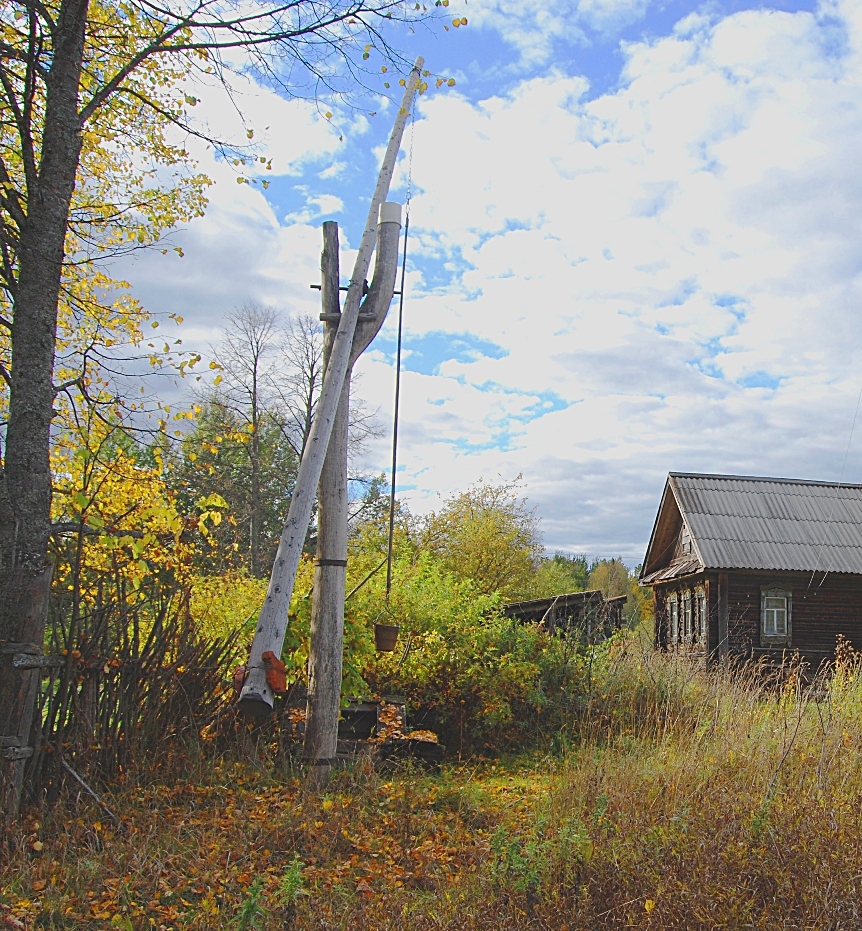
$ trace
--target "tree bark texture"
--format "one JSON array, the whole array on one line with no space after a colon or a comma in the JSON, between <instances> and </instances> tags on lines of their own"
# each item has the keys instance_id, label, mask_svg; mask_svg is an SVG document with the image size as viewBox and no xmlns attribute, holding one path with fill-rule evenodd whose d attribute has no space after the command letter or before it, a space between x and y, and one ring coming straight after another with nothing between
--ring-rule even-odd
<instances>
[{"instance_id":1,"label":"tree bark texture","mask_svg":"<svg viewBox=\"0 0 862 931\"><path fill-rule=\"evenodd\" d=\"M316 568L312 608L311 641L309 654L307 715L303 758L313 765L312 779L318 784L326 783L336 753L342 677L347 548L347 450L350 383L348 378L345 382L319 486L318 535L318 564Z\"/></svg>"},{"instance_id":2,"label":"tree bark texture","mask_svg":"<svg viewBox=\"0 0 862 931\"><path fill-rule=\"evenodd\" d=\"M51 574L47 564L52 484L50 468L50 436L54 398L53 381L58 302L69 212L81 150L82 130L77 101L89 0L66 0L59 9L50 70L46 79L46 108L38 172L28 178L27 217L20 234L18 276L13 308L10 398L4 459L0 476L0 641L31 641L41 646L43 642ZM30 728L36 691L13 681L0 686L4 712L1 737L11 737ZM15 790L22 763L4 761L1 776L8 791L4 793L7 817L16 815L21 789Z\"/></svg>"},{"instance_id":3,"label":"tree bark texture","mask_svg":"<svg viewBox=\"0 0 862 931\"><path fill-rule=\"evenodd\" d=\"M374 278L364 303L353 341L351 360L318 487L318 542L312 612L307 713L303 758L313 765L311 780L322 786L328 779L337 748L337 733L341 693L348 528L348 436L351 366L380 329L386 317L395 283L400 231L400 206L387 202L381 211ZM324 247L322 257L322 316L325 322L324 366L328 360L340 316L337 224L324 223Z\"/></svg>"},{"instance_id":4,"label":"tree bark texture","mask_svg":"<svg viewBox=\"0 0 862 931\"><path fill-rule=\"evenodd\" d=\"M259 617L248 664L248 672L241 694L240 703L245 712L254 717L265 717L273 709L273 692L266 680L263 654L270 651L280 657L286 630L289 604L322 469L351 357L364 285L377 235L380 210L389 188L412 99L420 80L423 60L419 57L407 82L404 97L396 119L378 179L348 290L344 308L334 340L311 433L301 461L287 519L278 547L265 601Z\"/></svg>"},{"instance_id":5,"label":"tree bark texture","mask_svg":"<svg viewBox=\"0 0 862 931\"><path fill-rule=\"evenodd\" d=\"M250 444L251 472L250 554L250 568L252 576L256 578L261 576L263 569L261 562L261 522L260 518L261 500L260 477L261 444L260 431L261 427L258 400L258 362L255 358L253 377L252 400L252 434Z\"/></svg>"}]
</instances>

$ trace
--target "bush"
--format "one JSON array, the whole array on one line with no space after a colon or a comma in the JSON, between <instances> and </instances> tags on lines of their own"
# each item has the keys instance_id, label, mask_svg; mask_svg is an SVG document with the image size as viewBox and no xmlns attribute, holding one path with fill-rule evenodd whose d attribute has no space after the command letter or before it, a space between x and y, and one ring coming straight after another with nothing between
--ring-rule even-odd
<instances>
[{"instance_id":1,"label":"bush","mask_svg":"<svg viewBox=\"0 0 862 931\"><path fill-rule=\"evenodd\" d=\"M375 620L401 626L399 646L393 653L365 652L361 674L369 692L402 695L408 703L413 725L435 730L450 752L461 756L479 752L500 752L548 742L561 729L569 729L584 705L585 690L589 688L591 665L609 647L587 648L548 633L534 624L523 624L500 615L500 596L480 593L471 581L454 578L430 553L421 553L414 561L402 556L397 562L393 589L387 606L382 577L375 577L349 605L346 630L364 630L369 640Z\"/></svg>"}]
</instances>

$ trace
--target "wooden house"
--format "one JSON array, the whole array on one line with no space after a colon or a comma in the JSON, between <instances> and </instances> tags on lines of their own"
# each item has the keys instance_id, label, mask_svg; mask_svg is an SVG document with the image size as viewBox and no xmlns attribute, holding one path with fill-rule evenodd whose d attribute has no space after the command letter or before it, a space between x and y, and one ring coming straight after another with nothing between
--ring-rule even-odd
<instances>
[{"instance_id":1,"label":"wooden house","mask_svg":"<svg viewBox=\"0 0 862 931\"><path fill-rule=\"evenodd\" d=\"M780 658L787 651L799 652L813 668L834 656L837 635L846 637L856 649L862 649L862 486L786 479L671 473L667 480L640 577L640 584L653 587L655 607L655 639L657 648L717 657L727 656Z\"/></svg>"}]
</instances>

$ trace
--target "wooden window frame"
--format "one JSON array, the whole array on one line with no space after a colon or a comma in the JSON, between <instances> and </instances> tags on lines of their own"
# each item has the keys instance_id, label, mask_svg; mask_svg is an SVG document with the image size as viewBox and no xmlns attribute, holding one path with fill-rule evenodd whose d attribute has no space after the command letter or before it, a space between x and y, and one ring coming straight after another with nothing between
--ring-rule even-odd
<instances>
[{"instance_id":1,"label":"wooden window frame","mask_svg":"<svg viewBox=\"0 0 862 931\"><path fill-rule=\"evenodd\" d=\"M708 633L706 592L704 586L699 586L695 591L694 595L696 608L695 612L696 622L696 636L697 642L706 645Z\"/></svg>"},{"instance_id":2,"label":"wooden window frame","mask_svg":"<svg viewBox=\"0 0 862 931\"><path fill-rule=\"evenodd\" d=\"M682 596L682 614L683 642L689 644L693 642L693 600L691 590L685 590Z\"/></svg>"},{"instance_id":3,"label":"wooden window frame","mask_svg":"<svg viewBox=\"0 0 862 931\"><path fill-rule=\"evenodd\" d=\"M784 586L780 585L761 587L760 634L761 647L767 647L782 646L786 647L791 645L792 637L792 591ZM766 602L767 598L785 598L785 632L778 634L766 634Z\"/></svg>"},{"instance_id":4,"label":"wooden window frame","mask_svg":"<svg viewBox=\"0 0 862 931\"><path fill-rule=\"evenodd\" d=\"M692 544L692 538L690 532L684 523L680 535L680 541L679 548L681 554L691 554L693 549Z\"/></svg>"},{"instance_id":5,"label":"wooden window frame","mask_svg":"<svg viewBox=\"0 0 862 931\"><path fill-rule=\"evenodd\" d=\"M675 645L679 643L679 598L677 592L672 592L667 597L669 636L670 644Z\"/></svg>"}]
</instances>

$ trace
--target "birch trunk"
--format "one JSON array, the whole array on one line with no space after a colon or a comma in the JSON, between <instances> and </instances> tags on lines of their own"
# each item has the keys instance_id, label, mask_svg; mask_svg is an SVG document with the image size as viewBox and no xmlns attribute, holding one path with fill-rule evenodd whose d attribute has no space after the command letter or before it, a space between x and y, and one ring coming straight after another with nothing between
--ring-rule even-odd
<instances>
[{"instance_id":1,"label":"birch trunk","mask_svg":"<svg viewBox=\"0 0 862 931\"><path fill-rule=\"evenodd\" d=\"M248 665L248 673L240 697L240 704L245 712L257 718L268 716L273 706L273 692L267 681L262 656L269 651L280 657L285 635L290 601L318 484L351 359L362 294L377 236L378 217L389 188L412 99L421 77L423 59L418 58L410 75L383 161L347 294L345 305L333 343L314 422L301 462L287 520L279 544L265 601L259 617Z\"/></svg>"}]
</instances>

